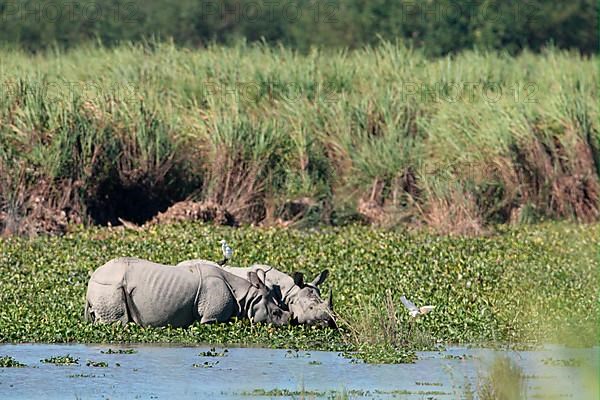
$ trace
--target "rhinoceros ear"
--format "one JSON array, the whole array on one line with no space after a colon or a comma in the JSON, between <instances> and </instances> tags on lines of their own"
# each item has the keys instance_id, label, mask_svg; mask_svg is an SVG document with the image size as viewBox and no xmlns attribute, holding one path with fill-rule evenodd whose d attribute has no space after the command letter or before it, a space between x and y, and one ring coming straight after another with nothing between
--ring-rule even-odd
<instances>
[{"instance_id":1,"label":"rhinoceros ear","mask_svg":"<svg viewBox=\"0 0 600 400\"><path fill-rule=\"evenodd\" d=\"M248 281L249 281L251 285L258 289L265 290L267 290L267 288L263 281L260 279L256 272L251 271L247 273Z\"/></svg>"},{"instance_id":2,"label":"rhinoceros ear","mask_svg":"<svg viewBox=\"0 0 600 400\"><path fill-rule=\"evenodd\" d=\"M333 296L331 288L329 290L328 299L326 300L326 304L328 308L332 311L333 311L333 306L334 304L333 300Z\"/></svg>"},{"instance_id":3,"label":"rhinoceros ear","mask_svg":"<svg viewBox=\"0 0 600 400\"><path fill-rule=\"evenodd\" d=\"M258 269L255 271L260 280L266 285L266 272L262 269Z\"/></svg>"},{"instance_id":4,"label":"rhinoceros ear","mask_svg":"<svg viewBox=\"0 0 600 400\"><path fill-rule=\"evenodd\" d=\"M293 278L295 285L300 286L298 287L303 288L305 285L304 281L304 277L302 273L300 272L294 272L293 274Z\"/></svg>"},{"instance_id":5,"label":"rhinoceros ear","mask_svg":"<svg viewBox=\"0 0 600 400\"><path fill-rule=\"evenodd\" d=\"M312 282L312 286L318 286L324 282L329 275L329 271L328 269L324 269Z\"/></svg>"}]
</instances>

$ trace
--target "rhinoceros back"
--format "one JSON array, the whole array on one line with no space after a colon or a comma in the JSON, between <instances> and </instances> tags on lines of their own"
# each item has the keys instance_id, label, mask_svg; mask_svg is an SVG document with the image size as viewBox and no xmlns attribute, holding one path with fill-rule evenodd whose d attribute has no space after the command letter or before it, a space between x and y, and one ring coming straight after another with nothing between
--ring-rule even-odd
<instances>
[{"instance_id":1,"label":"rhinoceros back","mask_svg":"<svg viewBox=\"0 0 600 400\"><path fill-rule=\"evenodd\" d=\"M202 285L202 276L195 267L172 267L145 261L137 263L130 264L125 275L125 287L127 288L130 312L134 321L143 326L164 326L169 324L176 327L189 325L198 317L196 311L196 300L199 289Z\"/></svg>"}]
</instances>

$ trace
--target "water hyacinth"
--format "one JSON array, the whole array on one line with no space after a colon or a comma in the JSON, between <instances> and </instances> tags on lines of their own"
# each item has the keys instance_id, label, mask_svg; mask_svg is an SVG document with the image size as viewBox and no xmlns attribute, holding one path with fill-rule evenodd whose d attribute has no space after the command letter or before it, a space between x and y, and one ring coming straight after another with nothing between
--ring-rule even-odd
<instances>
[{"instance_id":1,"label":"water hyacinth","mask_svg":"<svg viewBox=\"0 0 600 400\"><path fill-rule=\"evenodd\" d=\"M82 228L63 237L41 236L33 240L13 237L0 240L0 280L4 285L0 295L0 342L175 343L210 343L214 346L251 345L293 349L314 349L338 351L373 362L413 361L415 349L435 349L443 343L473 343L530 344L553 342L590 346L597 343L598 294L597 271L598 225L549 224L518 228L498 227L494 234L481 237L438 236L422 232L386 231L357 226L306 231L277 228L228 228L197 224L155 226L141 232L100 228ZM224 236L236 244L234 267L264 262L286 272L301 271L313 277L325 267L331 271L322 291L333 290L338 330L301 326L276 327L239 321L210 325L195 324L185 329L163 328L144 328L134 325L92 325L83 320L85 292L90 273L112 257L132 255L171 265L186 259L204 258L219 260L222 256L218 242ZM412 319L401 303L401 296L407 293L416 304L429 304L437 307L430 313ZM473 282L468 289L465 281Z\"/></svg>"}]
</instances>

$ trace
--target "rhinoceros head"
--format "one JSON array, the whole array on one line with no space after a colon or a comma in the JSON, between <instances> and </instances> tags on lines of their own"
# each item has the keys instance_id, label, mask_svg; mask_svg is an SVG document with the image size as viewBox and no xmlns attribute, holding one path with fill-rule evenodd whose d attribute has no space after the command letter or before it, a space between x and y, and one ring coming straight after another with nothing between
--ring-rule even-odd
<instances>
[{"instance_id":1,"label":"rhinoceros head","mask_svg":"<svg viewBox=\"0 0 600 400\"><path fill-rule=\"evenodd\" d=\"M248 272L248 280L255 290L255 294L251 305L248 310L248 316L252 321L256 322L271 323L275 325L283 325L288 323L291 317L291 313L282 309L276 301L271 290L264 284L265 274L264 270L259 270L256 272Z\"/></svg>"},{"instance_id":2,"label":"rhinoceros head","mask_svg":"<svg viewBox=\"0 0 600 400\"><path fill-rule=\"evenodd\" d=\"M294 283L299 289L296 295L290 300L289 308L295 321L300 324L317 325L323 325L336 326L332 316L332 308L331 291L328 300L322 300L320 292L319 285L323 283L330 273L326 268L312 282L308 283L304 282L304 277L302 273L296 271L293 275Z\"/></svg>"}]
</instances>

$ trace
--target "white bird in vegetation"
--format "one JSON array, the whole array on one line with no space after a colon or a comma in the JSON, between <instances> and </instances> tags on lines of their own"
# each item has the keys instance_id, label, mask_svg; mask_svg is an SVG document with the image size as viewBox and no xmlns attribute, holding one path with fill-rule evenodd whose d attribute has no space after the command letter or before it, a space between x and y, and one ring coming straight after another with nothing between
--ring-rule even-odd
<instances>
[{"instance_id":1,"label":"white bird in vegetation","mask_svg":"<svg viewBox=\"0 0 600 400\"><path fill-rule=\"evenodd\" d=\"M409 311L410 315L414 318L418 316L419 315L423 315L428 313L433 310L436 306L426 306L418 307L404 296L401 296L401 300L403 304Z\"/></svg>"},{"instance_id":2,"label":"white bird in vegetation","mask_svg":"<svg viewBox=\"0 0 600 400\"><path fill-rule=\"evenodd\" d=\"M223 255L223 260L219 262L219 265L224 266L227 262L227 261L231 259L233 255L233 251L230 246L229 246L225 240L221 240L220 242Z\"/></svg>"}]
</instances>

